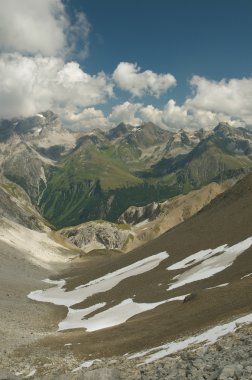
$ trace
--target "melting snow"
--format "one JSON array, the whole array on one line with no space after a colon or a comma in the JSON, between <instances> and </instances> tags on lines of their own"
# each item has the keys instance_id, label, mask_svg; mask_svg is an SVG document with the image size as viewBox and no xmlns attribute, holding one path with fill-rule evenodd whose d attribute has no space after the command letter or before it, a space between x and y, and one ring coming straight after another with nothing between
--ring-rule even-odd
<instances>
[{"instance_id":1,"label":"melting snow","mask_svg":"<svg viewBox=\"0 0 252 380\"><path fill-rule=\"evenodd\" d=\"M140 222L139 223L134 226L136 227L142 227L142 226L147 224L149 221L149 219L145 219L144 221Z\"/></svg>"},{"instance_id":2,"label":"melting snow","mask_svg":"<svg viewBox=\"0 0 252 380\"><path fill-rule=\"evenodd\" d=\"M248 273L250 274L247 274L240 278L243 279L247 277L252 276L252 273Z\"/></svg>"},{"instance_id":3,"label":"melting snow","mask_svg":"<svg viewBox=\"0 0 252 380\"><path fill-rule=\"evenodd\" d=\"M163 252L153 255L122 268L97 279L91 281L86 284L76 287L74 290L66 292L65 289L62 289L65 284L65 280L56 281L50 282L58 286L44 290L39 290L31 292L28 296L28 298L38 301L45 302L49 302L58 305L63 305L69 307L75 304L82 302L89 297L95 294L105 292L113 288L123 280L127 278L141 274L156 268L162 261L169 257L168 252ZM70 318L74 314L70 309ZM47 284L50 281L46 280ZM95 305L91 307L98 307Z\"/></svg>"},{"instance_id":4,"label":"melting snow","mask_svg":"<svg viewBox=\"0 0 252 380\"><path fill-rule=\"evenodd\" d=\"M33 369L29 374L25 376L25 378L29 378L33 376L34 376L35 372L36 374L36 369Z\"/></svg>"},{"instance_id":5,"label":"melting snow","mask_svg":"<svg viewBox=\"0 0 252 380\"><path fill-rule=\"evenodd\" d=\"M42 130L42 128L36 128L34 131L37 136L39 135Z\"/></svg>"},{"instance_id":6,"label":"melting snow","mask_svg":"<svg viewBox=\"0 0 252 380\"><path fill-rule=\"evenodd\" d=\"M125 322L130 318L138 314L146 311L151 310L167 302L180 301L184 300L187 295L184 295L176 297L170 299L154 303L139 303L135 302L130 298L123 301L117 305L110 308L101 312L96 314L89 318L84 318L84 317L106 305L106 303L101 303L85 309L76 310L69 308L69 312L65 320L59 324L59 331L70 329L79 328L85 328L89 332L95 331L106 328L115 326L121 324Z\"/></svg>"},{"instance_id":7,"label":"melting snow","mask_svg":"<svg viewBox=\"0 0 252 380\"><path fill-rule=\"evenodd\" d=\"M63 321L59 323L59 330L83 328L90 332L118 325L126 322L129 318L168 302L184 300L187 295L180 296L153 303L137 303L131 298L124 300L120 303L112 307L98 312L107 305L104 301L84 309L74 309L70 307L84 301L88 298L98 293L102 293L108 291L113 288L126 278L139 275L155 268L164 260L170 256L167 252L162 252L155 255L153 255L91 281L70 291L65 291L64 287L66 283L65 280L56 281L48 280L44 281L57 286L48 289L31 292L28 297L34 300L44 302L48 302L68 307L68 312L67 317ZM252 237L245 240L230 247L223 245L214 249L204 250L192 255L185 259L167 268L169 270L182 269L193 265L195 266L174 277L174 281L167 290L173 289L189 283L207 278L229 267L240 254L248 249L252 244ZM186 347L189 344L197 342L194 337L182 342L174 343L174 346L171 345L165 350L172 353L175 346L176 350ZM228 283L215 286L217 287L227 286Z\"/></svg>"},{"instance_id":8,"label":"melting snow","mask_svg":"<svg viewBox=\"0 0 252 380\"><path fill-rule=\"evenodd\" d=\"M218 253L222 253L227 246L226 244L225 244L213 250L212 249L202 250L196 253L191 255L180 261L168 267L167 270L176 270L186 268L190 266L194 265L205 260Z\"/></svg>"},{"instance_id":9,"label":"melting snow","mask_svg":"<svg viewBox=\"0 0 252 380\"><path fill-rule=\"evenodd\" d=\"M92 366L95 362L101 362L101 360L97 359L93 359L95 360L91 360L83 362L79 367L75 368L72 372L76 372L82 369L83 368L88 368Z\"/></svg>"},{"instance_id":10,"label":"melting snow","mask_svg":"<svg viewBox=\"0 0 252 380\"><path fill-rule=\"evenodd\" d=\"M88 309L78 310L74 310L73 315L71 308L67 317L64 321L59 324L59 331L63 330L77 328L85 328L89 332L95 331L106 328L115 326L121 324L125 322L130 318L136 315L145 311L150 310L168 301L164 301L153 303L137 303L130 299L126 299L117 305L104 311L94 315L94 316L83 320L83 316L90 314L90 311L87 312Z\"/></svg>"},{"instance_id":11,"label":"melting snow","mask_svg":"<svg viewBox=\"0 0 252 380\"><path fill-rule=\"evenodd\" d=\"M70 329L81 328L85 328L85 324L83 324L85 320L83 320L84 317L101 308L105 306L107 304L105 303L106 302L97 304L85 309L75 309L69 308L68 313L66 319L59 323L59 331Z\"/></svg>"},{"instance_id":12,"label":"melting snow","mask_svg":"<svg viewBox=\"0 0 252 380\"><path fill-rule=\"evenodd\" d=\"M224 287L230 284L228 283L224 283L216 286L205 288L209 290L217 288Z\"/></svg>"},{"instance_id":13,"label":"melting snow","mask_svg":"<svg viewBox=\"0 0 252 380\"><path fill-rule=\"evenodd\" d=\"M243 324L247 324L252 322L252 313L231 322L221 325L216 326L208 330L201 334L187 338L187 339L175 342L173 342L154 348L138 353L129 356L129 359L145 357L144 363L147 364L177 352L186 348L189 346L202 343L205 343L206 345L215 343L219 338L230 333L235 331L239 325Z\"/></svg>"},{"instance_id":14,"label":"melting snow","mask_svg":"<svg viewBox=\"0 0 252 380\"><path fill-rule=\"evenodd\" d=\"M178 269L186 267L192 265L196 262L201 261L201 263L186 271L185 272L174 277L175 282L169 286L167 290L171 290L192 282L208 278L222 271L233 264L234 260L242 253L252 246L252 237L251 237L230 247L226 245L222 246L210 251L201 251L174 265L172 267ZM217 253L221 253L219 255L215 256ZM172 269L169 266L167 269Z\"/></svg>"}]
</instances>

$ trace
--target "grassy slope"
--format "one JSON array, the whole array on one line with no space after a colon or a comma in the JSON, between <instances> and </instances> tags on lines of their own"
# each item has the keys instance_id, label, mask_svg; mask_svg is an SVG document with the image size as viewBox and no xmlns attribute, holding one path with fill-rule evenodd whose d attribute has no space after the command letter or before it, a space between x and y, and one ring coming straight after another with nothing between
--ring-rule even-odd
<instances>
[{"instance_id":1,"label":"grassy slope","mask_svg":"<svg viewBox=\"0 0 252 380\"><path fill-rule=\"evenodd\" d=\"M133 170L142 165L139 160L139 150L135 145L125 144L106 144L99 146L90 142L86 142L71 154L64 158L53 171L41 203L45 217L58 227L62 227L79 224L85 221L103 218L112 221L116 221L120 214L131 205L142 206L153 201L162 201L181 193L186 193L193 189L199 188L213 181L221 182L227 178L231 178L247 171L252 167L252 162L248 156L239 156L226 151L224 147L215 141L206 139L188 154L182 157L168 160L162 160L161 165L155 165L154 170L145 180L133 174Z\"/></svg>"},{"instance_id":2,"label":"grassy slope","mask_svg":"<svg viewBox=\"0 0 252 380\"><path fill-rule=\"evenodd\" d=\"M84 220L95 219L101 215L97 207L103 208L102 204L107 202L108 197L106 194L112 193L117 189L133 187L142 184L142 180L134 176L117 160L110 158L106 151L99 150L93 145L89 145L83 149L79 149L61 161L58 167L53 168L47 188L44 193L41 203L45 216L57 226L65 226L67 220L67 225L75 224Z\"/></svg>"}]
</instances>

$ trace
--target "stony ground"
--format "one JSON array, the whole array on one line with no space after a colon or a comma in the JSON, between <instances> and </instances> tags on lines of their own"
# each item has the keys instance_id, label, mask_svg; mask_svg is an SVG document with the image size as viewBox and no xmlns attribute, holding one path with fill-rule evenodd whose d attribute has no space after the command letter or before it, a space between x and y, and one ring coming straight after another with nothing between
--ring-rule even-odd
<instances>
[{"instance_id":1,"label":"stony ground","mask_svg":"<svg viewBox=\"0 0 252 380\"><path fill-rule=\"evenodd\" d=\"M136 359L130 360L125 357L115 357L108 359L102 359L96 362L89 368L84 368L76 372L71 371L80 364L77 359L70 354L57 353L45 356L41 352L41 357L32 355L25 358L21 356L15 358L15 365L13 362L13 357L6 356L5 366L9 369L7 370L2 369L0 379L14 379L33 378L43 380L51 380L55 379L64 380L124 380L128 379L133 380L154 380L158 379L175 380L181 380L185 379L192 380L248 380L252 379L252 325L239 328L235 333L228 335L212 345L196 348L192 348L162 359L150 364L141 364L141 359ZM40 367L39 371L34 372L35 367ZM9 370L12 366L12 371Z\"/></svg>"}]
</instances>

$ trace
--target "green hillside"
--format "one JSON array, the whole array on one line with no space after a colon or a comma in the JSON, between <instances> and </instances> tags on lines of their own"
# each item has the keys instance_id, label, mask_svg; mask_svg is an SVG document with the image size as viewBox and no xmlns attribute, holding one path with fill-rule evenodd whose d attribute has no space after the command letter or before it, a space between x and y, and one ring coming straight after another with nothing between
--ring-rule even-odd
<instances>
[{"instance_id":1,"label":"green hillside","mask_svg":"<svg viewBox=\"0 0 252 380\"><path fill-rule=\"evenodd\" d=\"M162 201L170 197L181 193L185 193L214 181L221 182L229 178L236 177L252 169L250 134L244 137L243 132L222 124L208 136L204 138L188 152L168 157L164 157L156 162L158 156L155 152L160 149L162 138L169 138L169 134L162 135L158 128L150 124L146 129L147 137L144 139L145 129L140 129L141 138L131 129L127 132L125 125L120 125L109 134L99 133L81 138L75 149L59 161L57 166L51 169L46 189L44 191L39 204L44 216L57 227L79 224L88 220L105 219L115 222L122 212L132 205L141 206L154 201ZM150 132L150 128L154 128L154 132ZM151 137L154 141L151 147ZM176 141L176 136L171 137ZM187 136L186 144L189 145Z\"/></svg>"}]
</instances>

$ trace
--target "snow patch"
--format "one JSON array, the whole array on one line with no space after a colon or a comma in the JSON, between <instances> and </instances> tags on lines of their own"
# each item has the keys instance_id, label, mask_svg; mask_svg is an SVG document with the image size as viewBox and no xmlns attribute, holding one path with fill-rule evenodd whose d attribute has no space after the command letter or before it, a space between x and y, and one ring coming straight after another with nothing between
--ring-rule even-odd
<instances>
[{"instance_id":1,"label":"snow patch","mask_svg":"<svg viewBox=\"0 0 252 380\"><path fill-rule=\"evenodd\" d=\"M216 342L219 338L228 334L235 331L240 325L252 323L252 313L225 324L215 326L215 327L208 330L201 334L194 336L188 338L183 340L168 343L164 345L131 355L127 358L131 359L145 357L143 364L147 364L182 350L192 345L200 344L204 343L206 345L212 344Z\"/></svg>"},{"instance_id":2,"label":"snow patch","mask_svg":"<svg viewBox=\"0 0 252 380\"><path fill-rule=\"evenodd\" d=\"M35 115L38 117L44 119L45 117L41 114L39 113Z\"/></svg>"},{"instance_id":3,"label":"snow patch","mask_svg":"<svg viewBox=\"0 0 252 380\"><path fill-rule=\"evenodd\" d=\"M183 301L188 295L182 295L167 300L161 301L154 303L138 303L134 301L130 298L123 301L115 306L96 314L89 318L83 318L106 305L106 303L100 303L85 309L80 309L76 310L69 308L69 312L65 320L59 324L59 331L78 328L84 328L87 332L91 332L119 325L125 322L132 317L136 315L146 311L151 310L159 306L168 302L179 301Z\"/></svg>"},{"instance_id":4,"label":"snow patch","mask_svg":"<svg viewBox=\"0 0 252 380\"><path fill-rule=\"evenodd\" d=\"M36 136L37 136L41 133L42 129L43 128L36 128L34 132L35 132Z\"/></svg>"},{"instance_id":5,"label":"snow patch","mask_svg":"<svg viewBox=\"0 0 252 380\"><path fill-rule=\"evenodd\" d=\"M154 303L137 303L135 302L130 298L123 301L117 305L104 311L94 315L94 316L83 320L83 316L90 314L90 308L81 310L74 310L70 309L66 320L59 324L59 331L76 328L85 328L87 332L91 332L107 328L116 326L125 322L130 318L140 313L141 313L152 309L168 301L162 301Z\"/></svg>"},{"instance_id":6,"label":"snow patch","mask_svg":"<svg viewBox=\"0 0 252 380\"><path fill-rule=\"evenodd\" d=\"M224 251L227 246L226 244L211 250L213 249L202 250L196 253L191 255L180 261L168 267L167 266L167 270L177 270L186 268L196 264L205 260L218 253L220 253Z\"/></svg>"},{"instance_id":7,"label":"snow patch","mask_svg":"<svg viewBox=\"0 0 252 380\"><path fill-rule=\"evenodd\" d=\"M246 278L250 276L252 276L252 273L248 273L250 274L247 274L240 278L242 279Z\"/></svg>"},{"instance_id":8,"label":"snow patch","mask_svg":"<svg viewBox=\"0 0 252 380\"><path fill-rule=\"evenodd\" d=\"M168 252L163 252L150 256L118 270L107 274L104 276L91 281L86 284L77 287L71 291L66 292L63 288L66 284L65 280L54 281L46 279L45 282L50 283L57 286L44 290L39 290L31 292L27 297L31 299L42 302L49 302L58 305L63 305L68 307L68 313L66 319L59 323L59 330L63 330L77 328L86 328L88 332L107 327L113 326L124 322L132 316L146 310L149 310L163 303L168 302L167 300L151 304L137 304L131 299L127 299L120 304L102 312L97 314L90 318L83 319L84 317L106 305L106 303L99 303L85 309L72 309L71 306L84 301L89 297L95 294L105 292L113 288L123 280L127 278L141 274L151 270L158 266L160 262L169 257Z\"/></svg>"},{"instance_id":9,"label":"snow patch","mask_svg":"<svg viewBox=\"0 0 252 380\"><path fill-rule=\"evenodd\" d=\"M36 374L36 369L33 369L29 374L24 377L26 379L31 377L34 376L35 372Z\"/></svg>"},{"instance_id":10,"label":"snow patch","mask_svg":"<svg viewBox=\"0 0 252 380\"><path fill-rule=\"evenodd\" d=\"M136 228L141 227L145 225L149 222L149 219L145 219L144 221L140 222L133 227L138 227Z\"/></svg>"},{"instance_id":11,"label":"snow patch","mask_svg":"<svg viewBox=\"0 0 252 380\"><path fill-rule=\"evenodd\" d=\"M97 359L93 359L95 360L91 360L83 362L81 365L73 370L72 371L72 372L76 372L82 369L83 368L88 368L92 366L95 362L101 362L101 360Z\"/></svg>"},{"instance_id":12,"label":"snow patch","mask_svg":"<svg viewBox=\"0 0 252 380\"><path fill-rule=\"evenodd\" d=\"M81 328L85 328L85 319L83 320L84 317L101 308L105 306L106 305L105 301L104 303L101 303L97 304L85 309L73 309L69 307L67 317L63 321L59 323L58 328L59 326L58 330L61 331L71 329Z\"/></svg>"},{"instance_id":13,"label":"snow patch","mask_svg":"<svg viewBox=\"0 0 252 380\"><path fill-rule=\"evenodd\" d=\"M144 259L122 268L116 271L109 273L104 276L91 281L86 284L77 287L71 291L66 292L62 289L65 284L65 280L56 281L56 287L51 288L44 290L40 290L32 292L27 296L30 298L42 302L49 302L58 305L63 305L69 307L75 304L82 302L89 297L95 294L105 292L113 288L123 280L130 277L142 274L155 268L165 259L169 256L167 252L163 252L150 256Z\"/></svg>"},{"instance_id":14,"label":"snow patch","mask_svg":"<svg viewBox=\"0 0 252 380\"><path fill-rule=\"evenodd\" d=\"M224 283L216 286L205 288L208 290L214 289L217 288L224 287L229 285L229 283Z\"/></svg>"},{"instance_id":15,"label":"snow patch","mask_svg":"<svg viewBox=\"0 0 252 380\"><path fill-rule=\"evenodd\" d=\"M173 265L172 267L178 269L186 267L189 265L194 265L191 263L199 262L196 260L202 260L199 264L181 274L178 275L173 278L175 282L171 284L167 290L171 290L182 286L189 283L205 279L210 277L226 269L227 267L231 266L237 257L252 246L252 237L250 237L230 247L227 246L227 245L219 247L206 253L206 251L201 251L187 258L191 261L185 259L178 263ZM204 254L200 254L200 252L204 252ZM193 257L193 260L190 259Z\"/></svg>"}]
</instances>

